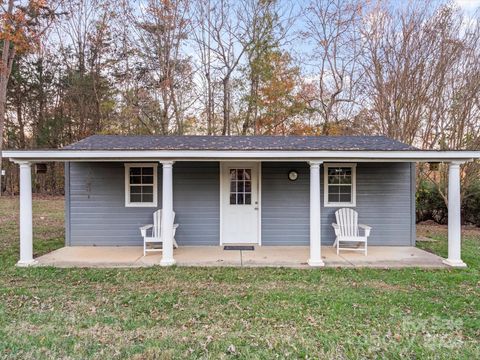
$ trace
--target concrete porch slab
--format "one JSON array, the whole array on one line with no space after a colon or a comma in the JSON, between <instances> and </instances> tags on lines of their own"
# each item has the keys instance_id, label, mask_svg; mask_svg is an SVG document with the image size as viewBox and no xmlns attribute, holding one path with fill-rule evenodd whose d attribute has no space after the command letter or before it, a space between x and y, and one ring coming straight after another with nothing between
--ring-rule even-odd
<instances>
[{"instance_id":1,"label":"concrete porch slab","mask_svg":"<svg viewBox=\"0 0 480 360\"><path fill-rule=\"evenodd\" d=\"M254 251L227 251L219 246L186 246L174 250L174 257L178 266L232 266L308 268L309 246L256 246ZM143 257L143 247L109 247L77 246L75 247L64 247L37 258L37 266L74 267L141 267L159 265L162 253L149 254ZM403 268L408 267L431 268L443 268L448 267L442 262L443 258L414 247L403 247L369 246L367 257L361 253L344 251L337 255L335 249L331 247L322 247L322 257L326 267L344 267L355 268L359 267L380 268Z\"/></svg>"}]
</instances>

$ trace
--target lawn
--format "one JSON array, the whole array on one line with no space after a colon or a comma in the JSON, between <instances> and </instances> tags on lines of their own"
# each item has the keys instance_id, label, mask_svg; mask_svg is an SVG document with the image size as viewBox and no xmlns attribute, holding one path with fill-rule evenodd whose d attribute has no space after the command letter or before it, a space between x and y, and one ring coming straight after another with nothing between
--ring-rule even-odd
<instances>
[{"instance_id":1,"label":"lawn","mask_svg":"<svg viewBox=\"0 0 480 360\"><path fill-rule=\"evenodd\" d=\"M0 203L0 357L29 359L71 358L75 359L144 358L376 358L400 358L471 359L480 358L480 236L478 231L467 230L463 247L463 257L469 266L466 270L427 270L413 269L391 270L318 269L204 268L83 269L19 268L14 266L18 256L18 199L2 197ZM35 257L63 245L63 198L36 198L34 202L34 249ZM420 243L421 247L446 256L446 229L432 226L420 228L420 232L434 240Z\"/></svg>"}]
</instances>

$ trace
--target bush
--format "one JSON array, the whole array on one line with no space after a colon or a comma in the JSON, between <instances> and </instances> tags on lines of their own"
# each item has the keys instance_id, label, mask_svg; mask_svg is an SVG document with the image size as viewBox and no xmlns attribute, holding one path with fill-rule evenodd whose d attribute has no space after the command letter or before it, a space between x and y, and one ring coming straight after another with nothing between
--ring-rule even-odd
<instances>
[{"instance_id":1,"label":"bush","mask_svg":"<svg viewBox=\"0 0 480 360\"><path fill-rule=\"evenodd\" d=\"M416 194L416 218L417 222L432 220L441 224L446 224L448 219L447 216L447 207L443 198L434 184L428 180L422 179L419 183Z\"/></svg>"},{"instance_id":2,"label":"bush","mask_svg":"<svg viewBox=\"0 0 480 360\"><path fill-rule=\"evenodd\" d=\"M473 224L480 227L480 181L476 181L466 189L462 202L462 219L464 222Z\"/></svg>"},{"instance_id":3,"label":"bush","mask_svg":"<svg viewBox=\"0 0 480 360\"><path fill-rule=\"evenodd\" d=\"M430 181L422 179L419 183L416 195L416 218L417 222L432 220L441 224L446 224L448 221L448 209L443 198L440 194L437 187ZM462 200L461 210L462 212L462 220L464 224L473 224L480 227L480 181L476 181L465 190Z\"/></svg>"}]
</instances>

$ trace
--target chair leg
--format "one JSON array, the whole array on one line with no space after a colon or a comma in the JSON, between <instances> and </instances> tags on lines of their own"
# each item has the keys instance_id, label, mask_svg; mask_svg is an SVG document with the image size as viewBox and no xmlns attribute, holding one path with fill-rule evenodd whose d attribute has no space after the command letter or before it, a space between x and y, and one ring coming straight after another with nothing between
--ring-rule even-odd
<instances>
[{"instance_id":1,"label":"chair leg","mask_svg":"<svg viewBox=\"0 0 480 360\"><path fill-rule=\"evenodd\" d=\"M143 256L146 256L146 243L144 240L144 243Z\"/></svg>"},{"instance_id":2,"label":"chair leg","mask_svg":"<svg viewBox=\"0 0 480 360\"><path fill-rule=\"evenodd\" d=\"M367 256L367 242L365 242L365 256Z\"/></svg>"},{"instance_id":3,"label":"chair leg","mask_svg":"<svg viewBox=\"0 0 480 360\"><path fill-rule=\"evenodd\" d=\"M337 238L337 255L339 255L339 250L340 242Z\"/></svg>"}]
</instances>

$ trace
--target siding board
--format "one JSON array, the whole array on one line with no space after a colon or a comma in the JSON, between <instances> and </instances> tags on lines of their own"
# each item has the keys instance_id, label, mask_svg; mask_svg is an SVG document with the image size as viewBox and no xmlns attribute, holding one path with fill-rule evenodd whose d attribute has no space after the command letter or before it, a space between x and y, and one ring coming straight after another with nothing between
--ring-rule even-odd
<instances>
[{"instance_id":1,"label":"siding board","mask_svg":"<svg viewBox=\"0 0 480 360\"><path fill-rule=\"evenodd\" d=\"M152 213L157 208L126 208L124 202L124 163L66 163L66 243L72 245L142 245L142 240L138 228L151 222ZM357 205L360 221L374 227L368 243L374 245L414 245L415 203L414 164L402 163L357 163ZM304 162L289 163L277 162L262 163L262 245L309 245L309 166ZM180 224L175 238L180 245L218 245L220 223L219 162L176 162L173 169L174 192L174 209L176 213L176 223ZM322 215L321 220L323 245L333 244L334 234L331 226L336 208L324 208L323 203L323 167L321 173ZM162 174L160 164L158 170L158 203L161 208L161 186ZM299 172L298 181L289 181L287 177L288 171L294 169Z\"/></svg>"},{"instance_id":2,"label":"siding board","mask_svg":"<svg viewBox=\"0 0 480 360\"><path fill-rule=\"evenodd\" d=\"M357 205L355 209L359 212L359 222L373 226L369 244L374 245L411 245L414 232L412 222L414 208L412 204L414 193L412 186L411 163L357 163ZM267 245L309 245L309 166L305 163L267 163L262 163L262 244ZM323 167L321 167L321 219L322 245L333 245L334 233L331 223L335 222L334 212L339 208L323 207L324 183ZM287 177L288 171L293 169L297 170L299 174L298 181L290 182Z\"/></svg>"},{"instance_id":3,"label":"siding board","mask_svg":"<svg viewBox=\"0 0 480 360\"><path fill-rule=\"evenodd\" d=\"M71 214L67 232L70 236L70 245L94 245L98 246L119 245L142 245L143 241L140 235L139 227L152 222L152 214L157 208L125 207L124 163L71 163L66 170L66 177L70 179L69 188L68 210L65 214ZM179 162L174 165L173 175L174 181L174 209L176 213L176 222L181 224L176 233L176 240L181 245L197 244L202 245L217 245L219 241L219 164L214 162L196 163L185 163ZM158 165L158 208L161 208L161 196L162 176L161 165Z\"/></svg>"}]
</instances>

